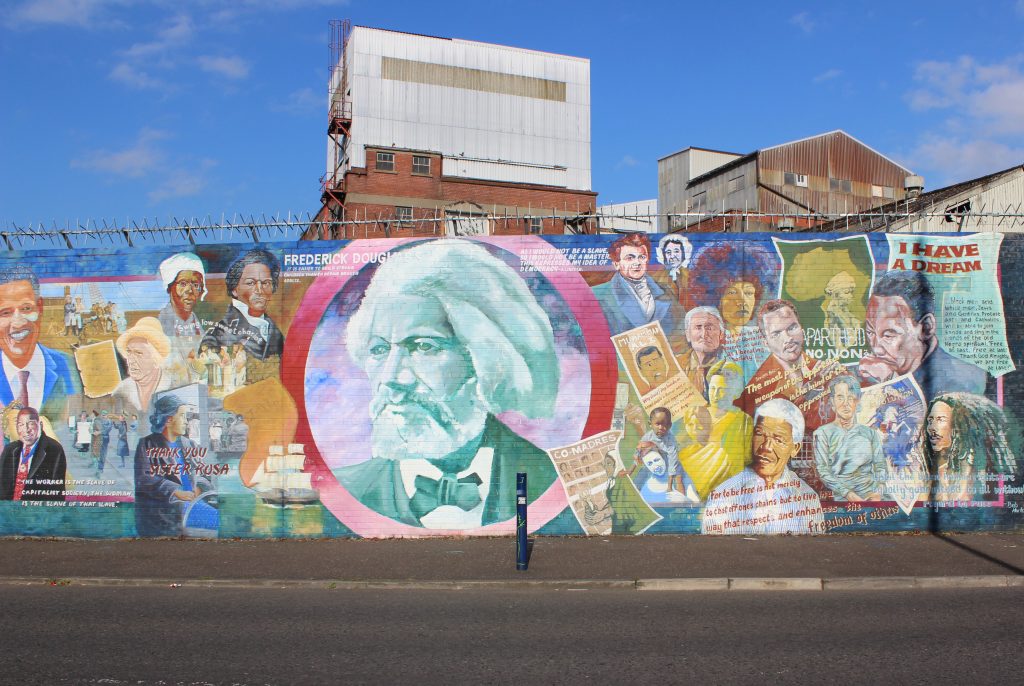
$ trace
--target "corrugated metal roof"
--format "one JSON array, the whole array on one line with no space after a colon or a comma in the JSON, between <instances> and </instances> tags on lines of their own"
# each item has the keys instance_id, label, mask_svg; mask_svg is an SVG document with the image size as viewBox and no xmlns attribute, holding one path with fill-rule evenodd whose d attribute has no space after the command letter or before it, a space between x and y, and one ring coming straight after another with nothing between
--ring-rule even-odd
<instances>
[{"instance_id":1,"label":"corrugated metal roof","mask_svg":"<svg viewBox=\"0 0 1024 686\"><path fill-rule=\"evenodd\" d=\"M742 165L752 160L758 155L758 150L731 161L706 173L696 177L690 180L687 185L688 188Z\"/></svg>"},{"instance_id":2,"label":"corrugated metal roof","mask_svg":"<svg viewBox=\"0 0 1024 686\"><path fill-rule=\"evenodd\" d=\"M688 146L688 147L681 149L657 159L661 161L690 150L707 152L730 155L743 155L743 153L707 148L696 146Z\"/></svg>"},{"instance_id":3,"label":"corrugated metal roof","mask_svg":"<svg viewBox=\"0 0 1024 686\"><path fill-rule=\"evenodd\" d=\"M912 171L892 160L888 157L841 129L836 129L828 132L811 136L766 148L763 148L759 151L765 152L773 149L804 142L812 140L816 138L820 138L837 134L847 137L893 164L906 171L908 175L914 174Z\"/></svg>"},{"instance_id":4,"label":"corrugated metal roof","mask_svg":"<svg viewBox=\"0 0 1024 686\"><path fill-rule=\"evenodd\" d=\"M916 198L891 202L872 209L871 214L889 214L910 215L918 213L964 193L978 187L983 186L1003 176L1017 172L1024 172L1024 165L1016 165L1010 168L981 177L962 182L921 194ZM844 217L829 221L816 226L812 230L816 232L830 232L844 230L848 227L855 228L866 222L853 218Z\"/></svg>"}]
</instances>

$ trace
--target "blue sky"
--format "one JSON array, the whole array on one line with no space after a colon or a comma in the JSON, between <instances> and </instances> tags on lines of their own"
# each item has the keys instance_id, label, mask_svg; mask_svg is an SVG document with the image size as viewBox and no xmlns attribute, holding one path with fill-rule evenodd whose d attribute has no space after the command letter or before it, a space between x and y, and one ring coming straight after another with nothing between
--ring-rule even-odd
<instances>
[{"instance_id":1,"label":"blue sky","mask_svg":"<svg viewBox=\"0 0 1024 686\"><path fill-rule=\"evenodd\" d=\"M378 0L4 0L0 14L0 228L29 223L142 220L316 211L324 163L329 19L348 18L355 24L499 43L591 58L593 181L601 204L657 197L657 158L691 145L741 153L840 128L924 176L929 189L1024 162L1024 0L964 2L727 3L637 2L478 2L410 3Z\"/></svg>"}]
</instances>

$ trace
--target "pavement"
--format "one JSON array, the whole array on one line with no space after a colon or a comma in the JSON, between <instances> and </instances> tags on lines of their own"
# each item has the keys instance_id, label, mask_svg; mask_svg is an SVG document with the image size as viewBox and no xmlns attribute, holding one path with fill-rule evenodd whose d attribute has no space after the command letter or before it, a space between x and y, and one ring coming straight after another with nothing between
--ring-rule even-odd
<instances>
[{"instance_id":1,"label":"pavement","mask_svg":"<svg viewBox=\"0 0 1024 686\"><path fill-rule=\"evenodd\" d=\"M856 535L750 537L678 536L608 537L539 537L531 540L532 552L526 572L515 569L515 540L510 538L246 540L126 540L0 539L0 585L89 585L284 588L544 588L567 589L625 588L641 590L784 590L901 589L951 587L1024 587L1024 537L1024 533Z\"/></svg>"}]
</instances>

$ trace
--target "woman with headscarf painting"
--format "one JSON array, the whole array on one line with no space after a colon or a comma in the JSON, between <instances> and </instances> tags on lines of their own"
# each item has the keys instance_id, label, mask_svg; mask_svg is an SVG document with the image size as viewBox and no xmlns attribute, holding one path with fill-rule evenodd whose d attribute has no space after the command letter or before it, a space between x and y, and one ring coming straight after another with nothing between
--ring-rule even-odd
<instances>
[{"instance_id":1,"label":"woman with headscarf painting","mask_svg":"<svg viewBox=\"0 0 1024 686\"><path fill-rule=\"evenodd\" d=\"M1009 481L1017 475L1019 463L1009 444L1007 423L1002 408L984 397L963 392L949 392L938 395L931 401L921 444L926 466L933 479L932 499L936 501L956 501L965 502L997 499L996 484L985 478L990 475L1004 475Z\"/></svg>"},{"instance_id":2,"label":"woman with headscarf painting","mask_svg":"<svg viewBox=\"0 0 1024 686\"><path fill-rule=\"evenodd\" d=\"M752 321L762 301L774 298L778 289L779 267L778 258L758 243L713 241L696 250L690 265L689 284L691 298L696 305L717 307L725 324L726 332L725 356L741 365L744 385L770 354L756 323Z\"/></svg>"}]
</instances>

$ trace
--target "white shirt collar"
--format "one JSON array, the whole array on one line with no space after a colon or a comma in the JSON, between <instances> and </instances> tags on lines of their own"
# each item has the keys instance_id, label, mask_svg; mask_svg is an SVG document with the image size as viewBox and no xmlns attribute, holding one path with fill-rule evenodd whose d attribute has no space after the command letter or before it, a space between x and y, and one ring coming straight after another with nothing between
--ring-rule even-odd
<instances>
[{"instance_id":1,"label":"white shirt collar","mask_svg":"<svg viewBox=\"0 0 1024 686\"><path fill-rule=\"evenodd\" d=\"M494 454L493 448L481 447L467 468L457 473L457 479L474 473L478 475L481 481L479 488L481 501L473 510L465 511L454 505L443 505L421 517L420 522L424 527L434 529L460 529L481 527L484 505L490 489L491 472ZM422 475L437 480L443 475L442 471L426 459L406 459L398 462L403 485L407 495L410 499L416 494L415 477Z\"/></svg>"},{"instance_id":2,"label":"white shirt collar","mask_svg":"<svg viewBox=\"0 0 1024 686\"><path fill-rule=\"evenodd\" d=\"M1 355L4 373L8 381L12 396L16 401L18 397L21 383L19 376L20 371L25 370L29 372L28 387L28 394L29 406L39 410L42 403L45 381L45 375L46 361L37 343L32 356L24 368L18 368L5 354Z\"/></svg>"},{"instance_id":3,"label":"white shirt collar","mask_svg":"<svg viewBox=\"0 0 1024 686\"><path fill-rule=\"evenodd\" d=\"M264 315L260 317L254 317L249 314L249 306L243 302L232 297L232 304L243 316L248 322L252 326L258 329L266 339L269 330L269 323Z\"/></svg>"}]
</instances>

